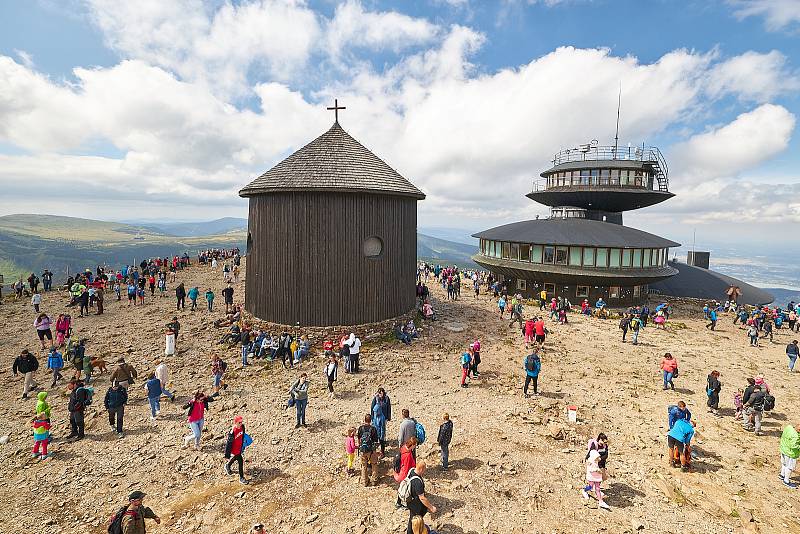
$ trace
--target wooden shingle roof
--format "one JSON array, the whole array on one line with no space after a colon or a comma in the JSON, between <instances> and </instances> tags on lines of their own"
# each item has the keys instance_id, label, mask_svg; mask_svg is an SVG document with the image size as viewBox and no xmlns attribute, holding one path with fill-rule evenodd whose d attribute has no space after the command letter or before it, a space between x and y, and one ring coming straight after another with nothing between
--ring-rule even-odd
<instances>
[{"instance_id":1,"label":"wooden shingle roof","mask_svg":"<svg viewBox=\"0 0 800 534\"><path fill-rule=\"evenodd\" d=\"M346 132L336 121L329 130L279 163L239 191L239 196L246 197L255 195L293 191L310 191L357 192L411 197L420 200L425 198L425 194Z\"/></svg>"}]
</instances>

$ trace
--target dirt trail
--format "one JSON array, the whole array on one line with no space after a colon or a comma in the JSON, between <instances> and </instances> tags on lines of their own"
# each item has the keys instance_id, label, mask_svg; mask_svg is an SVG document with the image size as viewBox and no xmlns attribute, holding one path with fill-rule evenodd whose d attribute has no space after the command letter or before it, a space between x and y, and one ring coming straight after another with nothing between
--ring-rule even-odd
<instances>
[{"instance_id":1,"label":"dirt trail","mask_svg":"<svg viewBox=\"0 0 800 534\"><path fill-rule=\"evenodd\" d=\"M100 532L107 517L134 487L148 492L147 503L164 519L163 525L148 524L148 532L244 533L255 520L265 522L269 532L377 533L402 531L408 514L394 509L395 482L386 474L377 488L364 488L343 474L343 432L361 420L377 387L382 384L392 397L394 420L388 424L388 437L396 436L400 410L406 406L426 427L429 439L418 455L430 462L427 489L440 511L432 520L442 534L542 532L708 532L800 532L795 495L777 480L779 435L783 424L797 421L799 377L784 370L784 347L792 335L779 329L774 343L751 350L743 333L724 315L717 332L708 332L698 317L681 309L667 331L643 330L639 347L621 343L616 323L571 315L569 325L552 324L543 359L539 398L524 399L521 394L524 345L516 329L499 320L493 300L468 295L456 302L445 301L443 291L431 284L440 320L423 325L422 338L409 347L383 340L364 343L361 375L340 374L334 401L326 397L320 356L303 365L312 378L307 429L293 430L294 412L282 410L289 385L296 374L273 364L240 369L238 347L223 352L215 342L224 332L210 324L218 315L202 311L177 313L183 325L179 354L167 360L179 401L162 403L162 418L152 427L143 389L134 385L126 412L126 438L117 441L100 410L109 375L98 377L95 407L88 412L87 439L74 445L55 440L53 459L43 463L28 458L32 441L27 425L36 401L20 401L21 380L10 375L11 362L23 347L36 348L29 304L8 302L0 307L3 328L0 338L0 436L9 435L9 443L0 446L0 532ZM111 301L104 316L76 319L75 334L90 338L89 353L123 355L143 374L163 351L163 326L173 315L174 298L154 298L141 308ZM200 452L181 449L181 437L188 432L179 406L189 390L210 386L208 359L217 350L226 354L229 388L218 402L212 403ZM697 421L697 473L683 473L666 467L666 409L680 399L686 400ZM776 392L777 408L764 422L765 437L745 433L732 419L731 396L755 372L763 373ZM605 489L612 512L605 512L580 498L585 440L603 430L611 438L610 479ZM256 443L247 450L245 467L254 484L245 487L222 473L224 435L235 414L242 415ZM475 338L482 340L482 377L465 389L459 388L459 353ZM441 412L449 412L455 424L450 471L441 471L435 437ZM713 417L705 410L705 377L713 367L721 371L723 419ZM662 391L658 363L666 350L678 357L681 373L675 392ZM222 288L221 274L196 266L178 276L188 286ZM66 398L50 389L56 437L67 435ZM54 317L64 309L60 297L46 295L44 309ZM578 405L579 424L566 423L565 406ZM381 468L388 472L395 449L392 439ZM465 332L449 331L448 323L462 323ZM39 384L49 385L48 376L40 370ZM237 302L245 288L237 286Z\"/></svg>"}]
</instances>

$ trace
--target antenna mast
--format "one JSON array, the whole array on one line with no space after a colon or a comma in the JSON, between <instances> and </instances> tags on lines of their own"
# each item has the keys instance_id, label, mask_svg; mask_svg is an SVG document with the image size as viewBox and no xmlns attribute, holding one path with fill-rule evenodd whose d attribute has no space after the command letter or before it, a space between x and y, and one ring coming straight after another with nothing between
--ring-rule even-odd
<instances>
[{"instance_id":1,"label":"antenna mast","mask_svg":"<svg viewBox=\"0 0 800 534\"><path fill-rule=\"evenodd\" d=\"M621 81L619 86L618 101L617 117L616 124L615 141L614 152L614 159L616 159L616 155L618 147L618 141L620 113L621 101Z\"/></svg>"}]
</instances>

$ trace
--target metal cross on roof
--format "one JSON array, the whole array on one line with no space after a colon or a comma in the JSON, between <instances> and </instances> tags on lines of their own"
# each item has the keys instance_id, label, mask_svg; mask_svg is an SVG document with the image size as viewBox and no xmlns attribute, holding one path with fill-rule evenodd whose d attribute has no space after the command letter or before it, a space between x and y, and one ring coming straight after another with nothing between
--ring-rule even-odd
<instances>
[{"instance_id":1,"label":"metal cross on roof","mask_svg":"<svg viewBox=\"0 0 800 534\"><path fill-rule=\"evenodd\" d=\"M334 103L335 102L333 107L327 107L328 110L333 110L335 113L335 122L338 123L338 111L346 109L346 107L342 106L338 106L338 99L335 99Z\"/></svg>"}]
</instances>

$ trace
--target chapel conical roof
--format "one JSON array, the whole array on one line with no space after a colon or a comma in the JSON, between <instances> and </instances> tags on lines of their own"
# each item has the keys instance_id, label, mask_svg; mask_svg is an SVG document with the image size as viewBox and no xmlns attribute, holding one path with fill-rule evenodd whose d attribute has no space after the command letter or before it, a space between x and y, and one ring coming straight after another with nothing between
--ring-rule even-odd
<instances>
[{"instance_id":1,"label":"chapel conical roof","mask_svg":"<svg viewBox=\"0 0 800 534\"><path fill-rule=\"evenodd\" d=\"M263 194L297 191L313 191L354 192L406 196L422 200L426 195L382 160L347 133L336 121L329 130L295 152L239 191L239 196L246 197Z\"/></svg>"}]
</instances>

